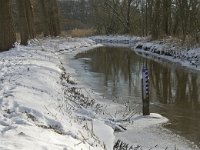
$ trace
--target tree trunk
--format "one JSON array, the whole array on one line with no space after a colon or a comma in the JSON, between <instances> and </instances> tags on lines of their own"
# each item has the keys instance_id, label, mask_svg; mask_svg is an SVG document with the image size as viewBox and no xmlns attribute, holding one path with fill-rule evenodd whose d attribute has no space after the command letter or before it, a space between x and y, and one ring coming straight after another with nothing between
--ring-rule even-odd
<instances>
[{"instance_id":1,"label":"tree trunk","mask_svg":"<svg viewBox=\"0 0 200 150\"><path fill-rule=\"evenodd\" d=\"M0 0L0 51L8 50L8 49L12 48L15 41L16 41L16 37L14 29L13 22L11 14L11 7L10 0Z\"/></svg>"},{"instance_id":2,"label":"tree trunk","mask_svg":"<svg viewBox=\"0 0 200 150\"><path fill-rule=\"evenodd\" d=\"M163 30L165 35L169 35L170 34L169 31L169 24L170 20L171 8L171 0L164 0L163 3L163 10L162 8L163 14L162 22Z\"/></svg>"},{"instance_id":3,"label":"tree trunk","mask_svg":"<svg viewBox=\"0 0 200 150\"><path fill-rule=\"evenodd\" d=\"M59 18L58 5L56 0L41 0L42 10L43 8L44 24L44 36L48 36L49 35L54 36L58 36L60 33L60 22Z\"/></svg>"},{"instance_id":4,"label":"tree trunk","mask_svg":"<svg viewBox=\"0 0 200 150\"><path fill-rule=\"evenodd\" d=\"M33 17L33 13L31 4L30 0L18 0L17 2L19 14L19 25L20 29L21 43L22 45L26 45L28 44L28 40L31 38L35 38L34 24Z\"/></svg>"},{"instance_id":5,"label":"tree trunk","mask_svg":"<svg viewBox=\"0 0 200 150\"><path fill-rule=\"evenodd\" d=\"M50 9L49 7L50 11L50 16L51 20L50 18L52 27L51 29L52 29L51 35L54 36L58 36L60 33L60 23L59 18L58 5L56 0L50 0L51 2L50 1L51 7Z\"/></svg>"},{"instance_id":6,"label":"tree trunk","mask_svg":"<svg viewBox=\"0 0 200 150\"><path fill-rule=\"evenodd\" d=\"M148 4L147 0L146 0L145 7L145 36L149 35L148 34Z\"/></svg>"},{"instance_id":7,"label":"tree trunk","mask_svg":"<svg viewBox=\"0 0 200 150\"><path fill-rule=\"evenodd\" d=\"M49 19L48 11L49 3L46 3L45 5L45 0L38 0L41 2L42 10L43 18L42 16L43 20L43 32L45 37L50 35Z\"/></svg>"},{"instance_id":8,"label":"tree trunk","mask_svg":"<svg viewBox=\"0 0 200 150\"><path fill-rule=\"evenodd\" d=\"M158 39L158 38L160 35L160 5L161 1L160 0L156 0L155 3L153 15L153 19L152 26L153 24L152 29L152 38L154 39Z\"/></svg>"},{"instance_id":9,"label":"tree trunk","mask_svg":"<svg viewBox=\"0 0 200 150\"><path fill-rule=\"evenodd\" d=\"M128 0L127 4L127 8L126 21L126 28L125 33L129 33L130 31L130 12L132 0Z\"/></svg>"},{"instance_id":10,"label":"tree trunk","mask_svg":"<svg viewBox=\"0 0 200 150\"><path fill-rule=\"evenodd\" d=\"M28 24L27 19L26 12L26 8L25 8L26 6L25 1L27 0L18 0L17 3L19 15L19 23L20 31L21 43L22 45L26 45L28 44L29 34Z\"/></svg>"},{"instance_id":11,"label":"tree trunk","mask_svg":"<svg viewBox=\"0 0 200 150\"><path fill-rule=\"evenodd\" d=\"M34 20L33 10L32 5L30 0L26 0L25 2L26 6L26 13L28 26L29 32L29 37L31 38L35 38L36 37L35 33Z\"/></svg>"}]
</instances>

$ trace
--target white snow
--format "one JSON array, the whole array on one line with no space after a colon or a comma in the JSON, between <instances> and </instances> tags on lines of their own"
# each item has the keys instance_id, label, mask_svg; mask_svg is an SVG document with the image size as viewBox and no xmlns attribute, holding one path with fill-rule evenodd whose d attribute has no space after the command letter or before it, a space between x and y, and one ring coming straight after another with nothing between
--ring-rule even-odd
<instances>
[{"instance_id":1,"label":"white snow","mask_svg":"<svg viewBox=\"0 0 200 150\"><path fill-rule=\"evenodd\" d=\"M189 145L189 141L179 136L174 134L168 130L167 130L163 128L158 124L166 123L168 120L160 115L159 114L151 113L150 116L144 116L136 115L131 119L132 125L128 126L127 131L123 132L116 133L116 137L133 146L134 147L138 147L138 149L147 150L151 149L160 150L171 149L169 150L179 149L184 150L193 149L198 149L195 145L192 149L191 146L193 145Z\"/></svg>"},{"instance_id":2,"label":"white snow","mask_svg":"<svg viewBox=\"0 0 200 150\"><path fill-rule=\"evenodd\" d=\"M150 129L155 130L162 124L167 122L167 119L158 114L152 114L147 117L143 117L138 114L127 112L126 107L121 105L105 101L100 95L94 92L88 87L85 86L73 76L76 72L68 66L69 58L81 51L88 50L95 47L102 46L91 40L86 38L79 39L67 38L56 38L49 38L36 40L32 40L28 46L21 46L16 43L16 47L9 51L0 53L0 143L0 149L10 150L14 150L18 149L23 150L45 149L52 150L93 150L104 149L111 150L114 144L114 140L118 140L119 136L132 145L140 144L147 148L159 143L159 136L156 138L157 133L173 144L178 141L177 146L186 149L192 149L185 143L180 142L181 139L176 137L172 140L170 136L166 133L155 132L155 136ZM169 143L163 142L161 147L167 147ZM125 131L114 135L114 131ZM122 112L117 116L116 112ZM153 139L148 142L149 137ZM139 135L139 142L137 139ZM145 142L142 142L143 138ZM69 55L70 57L65 57Z\"/></svg>"},{"instance_id":3,"label":"white snow","mask_svg":"<svg viewBox=\"0 0 200 150\"><path fill-rule=\"evenodd\" d=\"M53 149L51 150L64 149L68 150L75 149L103 149L112 147L114 140L113 129L102 122L94 121L94 135L90 134L90 128L86 129L87 120L84 117L84 120L77 117L75 112L81 109L69 101L65 90L71 85L65 79L65 71L60 57L61 51L73 51L82 48L90 48L93 46L97 46L92 40L86 39L56 38L54 39L48 39L32 40L28 46L21 46L16 43L16 47L7 52L0 53L0 103L0 149L46 149ZM104 139L98 131L100 126L106 132L103 132L104 136L109 137L110 141ZM92 114L86 114L88 118L92 118Z\"/></svg>"}]
</instances>

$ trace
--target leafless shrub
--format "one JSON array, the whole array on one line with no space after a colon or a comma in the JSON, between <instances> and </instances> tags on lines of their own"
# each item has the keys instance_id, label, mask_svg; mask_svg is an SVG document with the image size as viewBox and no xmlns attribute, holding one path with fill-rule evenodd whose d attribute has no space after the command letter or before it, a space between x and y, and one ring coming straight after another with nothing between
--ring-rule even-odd
<instances>
[{"instance_id":1,"label":"leafless shrub","mask_svg":"<svg viewBox=\"0 0 200 150\"><path fill-rule=\"evenodd\" d=\"M129 146L130 145L122 141L122 140L117 140L117 142L114 144L113 150L137 150L137 149L134 149L138 147L133 148L133 146ZM138 148L139 148L139 147Z\"/></svg>"},{"instance_id":2,"label":"leafless shrub","mask_svg":"<svg viewBox=\"0 0 200 150\"><path fill-rule=\"evenodd\" d=\"M95 101L94 99L90 99L89 97L83 96L85 95L81 93L81 89L80 88L72 87L71 88L67 88L66 90L68 94L69 98L69 100L70 100L76 103L81 106L86 108L88 107L92 107L94 105Z\"/></svg>"}]
</instances>

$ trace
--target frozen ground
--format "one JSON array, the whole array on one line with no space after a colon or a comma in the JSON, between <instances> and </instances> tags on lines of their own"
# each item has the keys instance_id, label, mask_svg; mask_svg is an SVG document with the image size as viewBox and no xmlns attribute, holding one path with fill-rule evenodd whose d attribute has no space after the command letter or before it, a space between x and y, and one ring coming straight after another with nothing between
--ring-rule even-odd
<instances>
[{"instance_id":1,"label":"frozen ground","mask_svg":"<svg viewBox=\"0 0 200 150\"><path fill-rule=\"evenodd\" d=\"M109 150L113 149L114 141L119 138L125 141L137 149L149 149L153 147L157 149L174 149L175 144L178 149L192 149L187 141L168 132L162 130L161 124L167 122L167 119L157 114L152 114L147 118L133 112L127 112L126 107L104 101L100 95L84 85L74 77L76 73L73 68L68 67L68 61L64 55L68 55L72 56L78 52L88 50L95 47L100 46L93 41L89 39L55 38L54 39L48 38L49 39L32 40L28 46L21 46L16 44L16 47L7 52L0 53L0 144L0 149L5 150L35 150L33 149L42 150L80 150L105 149Z\"/></svg>"}]
</instances>

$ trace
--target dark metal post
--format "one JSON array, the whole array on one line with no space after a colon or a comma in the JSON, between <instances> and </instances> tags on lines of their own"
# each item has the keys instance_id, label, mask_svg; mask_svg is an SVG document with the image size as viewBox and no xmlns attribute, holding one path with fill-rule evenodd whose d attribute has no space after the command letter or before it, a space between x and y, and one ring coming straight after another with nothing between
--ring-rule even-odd
<instances>
[{"instance_id":1,"label":"dark metal post","mask_svg":"<svg viewBox=\"0 0 200 150\"><path fill-rule=\"evenodd\" d=\"M147 67L143 67L142 72L142 94L143 110L143 114L144 116L149 115L150 115L149 108L149 78L148 71Z\"/></svg>"}]
</instances>

